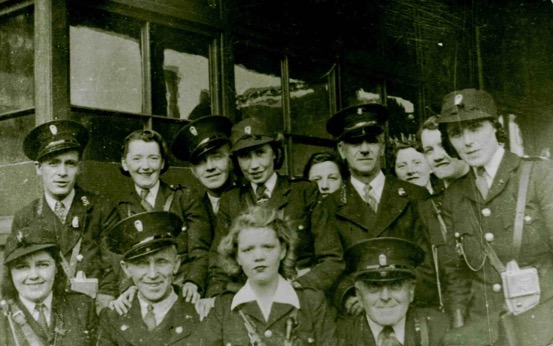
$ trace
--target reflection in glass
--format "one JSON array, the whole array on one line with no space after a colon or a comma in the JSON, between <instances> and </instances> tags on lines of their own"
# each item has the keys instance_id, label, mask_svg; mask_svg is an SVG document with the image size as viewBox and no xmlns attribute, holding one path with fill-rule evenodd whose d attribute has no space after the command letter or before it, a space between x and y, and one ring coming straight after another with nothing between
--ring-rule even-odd
<instances>
[{"instance_id":1,"label":"reflection in glass","mask_svg":"<svg viewBox=\"0 0 553 346\"><path fill-rule=\"evenodd\" d=\"M24 154L23 149L23 143L24 137L35 127L35 119L34 115L29 115L0 121L0 138L2 138L2 144L0 147L0 164L12 164L15 162L21 162L29 160Z\"/></svg>"},{"instance_id":2,"label":"reflection in glass","mask_svg":"<svg viewBox=\"0 0 553 346\"><path fill-rule=\"evenodd\" d=\"M71 101L73 105L112 110L138 113L142 112L142 74L140 44L138 38L133 37L106 30L83 26L70 26L70 47Z\"/></svg>"},{"instance_id":3,"label":"reflection in glass","mask_svg":"<svg viewBox=\"0 0 553 346\"><path fill-rule=\"evenodd\" d=\"M33 18L32 11L27 11L16 16L3 18L0 24L0 114L3 113L34 107L34 33ZM2 159L7 158L2 155Z\"/></svg>"}]
</instances>

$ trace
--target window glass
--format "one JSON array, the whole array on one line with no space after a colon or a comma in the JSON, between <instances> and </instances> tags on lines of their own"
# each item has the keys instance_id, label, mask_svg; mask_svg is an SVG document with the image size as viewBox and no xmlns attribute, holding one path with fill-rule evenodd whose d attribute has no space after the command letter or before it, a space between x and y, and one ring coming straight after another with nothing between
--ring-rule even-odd
<instances>
[{"instance_id":1,"label":"window glass","mask_svg":"<svg viewBox=\"0 0 553 346\"><path fill-rule=\"evenodd\" d=\"M306 165L311 155L317 152L328 151L332 151L335 147L335 145L323 146L324 145L306 144L294 143L293 146L294 150L292 152L293 162L292 160L293 168L292 176L302 176Z\"/></svg>"},{"instance_id":2,"label":"window glass","mask_svg":"<svg viewBox=\"0 0 553 346\"><path fill-rule=\"evenodd\" d=\"M143 89L140 41L140 28L139 24L114 16L103 15L99 18L91 15L86 20L82 20L70 27L70 53L71 103L75 105L103 109L137 113L142 112L142 97Z\"/></svg>"},{"instance_id":3,"label":"window glass","mask_svg":"<svg viewBox=\"0 0 553 346\"><path fill-rule=\"evenodd\" d=\"M173 118L194 120L202 116L211 115L211 105L209 81L209 52L210 38L188 32L181 32L158 26L152 25L152 42L153 101L154 115L166 115Z\"/></svg>"},{"instance_id":4,"label":"window glass","mask_svg":"<svg viewBox=\"0 0 553 346\"><path fill-rule=\"evenodd\" d=\"M0 114L34 107L34 33L33 35L34 28L32 11L26 11L12 16L8 16L0 20ZM5 155L1 158L5 159Z\"/></svg>"},{"instance_id":5,"label":"window glass","mask_svg":"<svg viewBox=\"0 0 553 346\"><path fill-rule=\"evenodd\" d=\"M272 128L278 131L283 131L282 96L280 65L280 58L277 54L273 54L255 48L240 44L234 45L234 64L235 86L236 94L235 96L238 119L255 116L264 119L270 123Z\"/></svg>"},{"instance_id":6,"label":"window glass","mask_svg":"<svg viewBox=\"0 0 553 346\"><path fill-rule=\"evenodd\" d=\"M23 151L23 142L24 138L35 126L35 119L34 115L29 115L0 121L0 138L2 138L2 144L0 147L0 164L4 164L18 162L26 161L30 160L25 155Z\"/></svg>"}]
</instances>

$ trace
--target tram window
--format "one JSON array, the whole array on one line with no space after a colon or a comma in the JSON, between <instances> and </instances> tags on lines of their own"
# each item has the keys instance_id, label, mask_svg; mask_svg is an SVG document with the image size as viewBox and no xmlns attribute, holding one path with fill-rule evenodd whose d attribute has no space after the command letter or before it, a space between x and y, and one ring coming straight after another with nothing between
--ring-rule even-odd
<instances>
[{"instance_id":1,"label":"tram window","mask_svg":"<svg viewBox=\"0 0 553 346\"><path fill-rule=\"evenodd\" d=\"M21 162L29 160L24 154L23 149L23 137L35 127L35 119L34 115L27 115L9 119L3 119L0 123L0 138L2 138L2 144L0 147L0 164L11 164L15 162Z\"/></svg>"},{"instance_id":2,"label":"tram window","mask_svg":"<svg viewBox=\"0 0 553 346\"><path fill-rule=\"evenodd\" d=\"M153 113L157 115L166 115L171 118L186 119L194 119L211 114L211 109L209 67L209 46L212 39L200 35L188 32L182 32L156 25L152 25L152 39Z\"/></svg>"},{"instance_id":3,"label":"tram window","mask_svg":"<svg viewBox=\"0 0 553 346\"><path fill-rule=\"evenodd\" d=\"M304 61L291 57L289 60L290 82L290 97L292 133L295 134L313 137L331 138L326 129L326 122L331 115L330 106L330 97L332 90L329 81L330 76L333 72L333 68L332 64L323 64L319 62L311 61Z\"/></svg>"},{"instance_id":4,"label":"tram window","mask_svg":"<svg viewBox=\"0 0 553 346\"><path fill-rule=\"evenodd\" d=\"M140 42L140 24L108 14L96 17L90 16L85 19L74 19L78 22L70 26L70 68L71 104L81 106L109 110L137 113L142 111L143 84Z\"/></svg>"},{"instance_id":5,"label":"tram window","mask_svg":"<svg viewBox=\"0 0 553 346\"><path fill-rule=\"evenodd\" d=\"M0 114L26 109L34 107L34 30L32 10L30 10L1 18L0 23ZM8 156L2 156L3 159Z\"/></svg>"},{"instance_id":6,"label":"tram window","mask_svg":"<svg viewBox=\"0 0 553 346\"><path fill-rule=\"evenodd\" d=\"M234 45L234 67L236 99L236 106L239 119L253 116L262 118L269 122L272 128L278 131L283 131L282 92L280 66L280 55L275 53L266 52L259 49L241 44Z\"/></svg>"}]
</instances>

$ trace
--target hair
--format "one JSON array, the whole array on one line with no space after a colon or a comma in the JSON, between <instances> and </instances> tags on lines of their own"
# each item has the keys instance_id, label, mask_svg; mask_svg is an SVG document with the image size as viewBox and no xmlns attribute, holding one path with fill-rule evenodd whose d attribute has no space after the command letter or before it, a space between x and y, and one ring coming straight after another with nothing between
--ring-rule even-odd
<instances>
[{"instance_id":1,"label":"hair","mask_svg":"<svg viewBox=\"0 0 553 346\"><path fill-rule=\"evenodd\" d=\"M121 148L122 152L122 158L125 158L128 153L130 144L133 140L134 141L140 140L146 142L153 142L157 143L163 160L164 160L164 165L161 170L161 175L169 169L169 164L167 156L168 152L168 146L166 142L163 138L158 132L151 130L136 130L128 135L124 140L124 143ZM130 176L131 175L120 167L120 172L126 176Z\"/></svg>"},{"instance_id":2,"label":"hair","mask_svg":"<svg viewBox=\"0 0 553 346\"><path fill-rule=\"evenodd\" d=\"M284 150L282 142L278 138L277 140L267 143L245 148L231 154L232 161L235 173L236 176L241 177L243 176L238 160L238 153L243 152L247 152L253 150L259 146L262 146L266 144L269 144L274 153L275 157L274 162L274 169L275 171L281 168L283 164L284 160Z\"/></svg>"},{"instance_id":3,"label":"hair","mask_svg":"<svg viewBox=\"0 0 553 346\"><path fill-rule=\"evenodd\" d=\"M438 128L441 134L442 140L442 145L444 149L449 156L454 158L461 159L455 148L452 145L447 132L447 124L439 124ZM495 118L483 118L481 119L476 119L473 121L483 121L487 120L491 122L493 127L497 130L495 134L498 143L506 143L508 136L505 130L500 122Z\"/></svg>"},{"instance_id":4,"label":"hair","mask_svg":"<svg viewBox=\"0 0 553 346\"><path fill-rule=\"evenodd\" d=\"M42 164L47 161L59 155L74 151L78 153L78 160L82 162L83 153L84 149L82 148L68 148L62 150L56 151L43 156L36 160L39 164Z\"/></svg>"},{"instance_id":5,"label":"hair","mask_svg":"<svg viewBox=\"0 0 553 346\"><path fill-rule=\"evenodd\" d=\"M248 228L270 228L274 230L281 244L286 250L286 255L280 264L279 272L285 279L293 279L296 275L296 256L295 254L298 241L297 234L289 227L285 221L278 217L278 213L275 209L264 206L254 206L249 208L236 217L231 226L228 234L221 241L218 248L220 263L224 271L231 276L241 274L242 270L236 259L238 248L238 237L241 230Z\"/></svg>"},{"instance_id":6,"label":"hair","mask_svg":"<svg viewBox=\"0 0 553 346\"><path fill-rule=\"evenodd\" d=\"M308 179L311 168L316 164L326 162L333 162L338 168L343 180L349 176L349 172L346 165L337 153L333 151L324 151L322 152L318 152L311 155L306 164L304 168L303 174L304 178Z\"/></svg>"},{"instance_id":7,"label":"hair","mask_svg":"<svg viewBox=\"0 0 553 346\"><path fill-rule=\"evenodd\" d=\"M52 291L54 296L58 296L64 293L68 283L68 279L62 267L58 247L51 247L33 252L13 261L6 265L4 265L0 289L2 297L6 299L15 299L18 297L19 293L15 287L11 275L11 269L14 263L16 263L20 260L32 254L43 251L47 252L54 260L57 271L55 275L53 288Z\"/></svg>"}]
</instances>

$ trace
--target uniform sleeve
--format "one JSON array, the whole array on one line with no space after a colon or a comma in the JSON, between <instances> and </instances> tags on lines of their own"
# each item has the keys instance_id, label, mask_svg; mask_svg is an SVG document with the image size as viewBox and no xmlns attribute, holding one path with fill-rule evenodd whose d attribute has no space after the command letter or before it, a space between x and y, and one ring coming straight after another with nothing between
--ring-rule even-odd
<instances>
[{"instance_id":1,"label":"uniform sleeve","mask_svg":"<svg viewBox=\"0 0 553 346\"><path fill-rule=\"evenodd\" d=\"M540 208L541 214L544 218L548 234L550 239L553 239L553 167L553 163L550 161L541 161L534 164L532 175L533 179L530 181L533 186L529 187L534 189L534 193L537 197Z\"/></svg>"},{"instance_id":2,"label":"uniform sleeve","mask_svg":"<svg viewBox=\"0 0 553 346\"><path fill-rule=\"evenodd\" d=\"M95 198L94 210L92 211L93 215L89 225L90 229L87 233L92 238L91 242L98 245L98 256L100 264L99 287L98 293L114 297L117 297L119 293L119 280L120 272L116 257L109 249L105 237L106 229L119 220L110 219L112 216L112 212L115 208L115 204L111 201L103 197Z\"/></svg>"},{"instance_id":3,"label":"uniform sleeve","mask_svg":"<svg viewBox=\"0 0 553 346\"><path fill-rule=\"evenodd\" d=\"M189 281L194 283L199 287L200 291L205 292L208 267L209 251L211 244L211 225L208 212L200 197L196 191L190 189L186 189L179 193L180 204L187 229L183 234L187 236L189 263L188 271L184 278L184 282Z\"/></svg>"},{"instance_id":4,"label":"uniform sleeve","mask_svg":"<svg viewBox=\"0 0 553 346\"><path fill-rule=\"evenodd\" d=\"M116 338L116 331L112 322L109 318L110 311L106 309L100 313L98 328L97 339L96 346L106 346L117 345Z\"/></svg>"},{"instance_id":5,"label":"uniform sleeve","mask_svg":"<svg viewBox=\"0 0 553 346\"><path fill-rule=\"evenodd\" d=\"M337 334L335 320L336 322L336 311L332 307L328 305L325 295L322 291L310 290L308 296L309 308L311 313L313 324L313 330L315 334L316 344L319 345L337 345Z\"/></svg>"},{"instance_id":6,"label":"uniform sleeve","mask_svg":"<svg viewBox=\"0 0 553 346\"><path fill-rule=\"evenodd\" d=\"M230 309L230 306L224 303L220 296L215 301L215 305L205 320L200 323L198 331L198 336L201 342L201 346L216 346L223 345L223 329L224 313L224 309Z\"/></svg>"},{"instance_id":7,"label":"uniform sleeve","mask_svg":"<svg viewBox=\"0 0 553 346\"><path fill-rule=\"evenodd\" d=\"M320 200L318 189L316 185L310 183L303 194L308 207L311 211L310 220L310 230L313 241L314 255L316 260L315 264L308 273L298 278L297 281L305 287L311 287L325 291L329 291L335 282L340 276L345 268L345 263L343 259L343 248L336 228L331 221L332 214L328 208L325 208Z\"/></svg>"}]
</instances>

